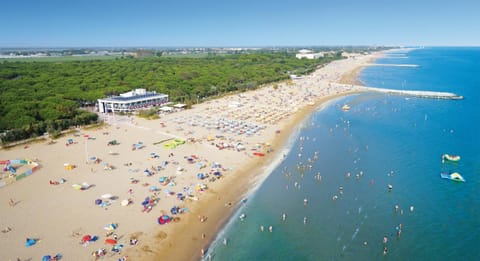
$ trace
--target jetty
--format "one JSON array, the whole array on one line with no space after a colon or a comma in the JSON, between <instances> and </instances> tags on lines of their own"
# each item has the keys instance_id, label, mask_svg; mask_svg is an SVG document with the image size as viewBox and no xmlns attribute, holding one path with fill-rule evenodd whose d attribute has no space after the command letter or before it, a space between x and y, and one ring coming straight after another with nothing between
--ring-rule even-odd
<instances>
[{"instance_id":1,"label":"jetty","mask_svg":"<svg viewBox=\"0 0 480 261\"><path fill-rule=\"evenodd\" d=\"M460 95L454 93L446 92L424 91L410 90L403 90L387 89L370 87L360 86L355 86L362 90L369 92L375 92L393 95L409 96L423 98L436 99L459 100L463 99L464 97Z\"/></svg>"},{"instance_id":2,"label":"jetty","mask_svg":"<svg viewBox=\"0 0 480 261\"><path fill-rule=\"evenodd\" d=\"M419 65L415 64L385 64L369 63L371 64L367 64L367 66L377 66L394 67L419 67ZM399 58L401 57L396 57Z\"/></svg>"}]
</instances>

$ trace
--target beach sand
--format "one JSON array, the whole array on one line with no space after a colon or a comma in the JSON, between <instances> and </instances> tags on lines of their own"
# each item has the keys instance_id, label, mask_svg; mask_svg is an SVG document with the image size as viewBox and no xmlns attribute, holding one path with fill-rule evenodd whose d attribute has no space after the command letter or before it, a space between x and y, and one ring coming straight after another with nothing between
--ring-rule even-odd
<instances>
[{"instance_id":1,"label":"beach sand","mask_svg":"<svg viewBox=\"0 0 480 261\"><path fill-rule=\"evenodd\" d=\"M234 94L195 105L190 109L162 115L159 120L148 120L132 117L113 115L106 117L108 124L96 129L82 129L58 139L53 144L43 141L1 150L0 160L27 159L38 162L40 168L29 176L0 189L0 227L3 231L0 235L0 260L41 260L42 256L61 253L65 260L95 260L91 253L105 247L104 260L116 260L127 255L129 260L199 260L202 247L208 255L208 246L236 208L248 190L266 178L265 168L280 156L291 134L306 117L321 104L334 98L362 91L354 86L357 70L381 54L377 53L330 63L302 79L265 86L253 91ZM108 238L116 234L118 243L124 245L118 254L112 251L112 245L104 244L108 231L103 228L110 223L119 224ZM169 224L159 225L156 220L164 213L175 218ZM153 199L151 211L143 211L142 202L147 196ZM98 241L83 244L79 243L85 235L98 236ZM173 148L165 148L175 138L187 141ZM26 238L38 239L34 246L25 246ZM170 211L175 205L185 213L172 215ZM110 202L110 206L95 205L97 199ZM181 201L176 193L192 194ZM209 178L199 180L197 173L209 174ZM161 177L171 180L170 184L160 184ZM86 187L85 191L73 189L74 184ZM129 206L122 206L121 201L131 199ZM136 245L129 244L131 238L139 239ZM76 166L70 170L64 168L66 163ZM213 180L214 172L219 172L222 176ZM118 145L106 145L113 140L119 141ZM17 175L29 167L19 167ZM200 192L198 183L207 187ZM11 198L15 203L14 207L8 202ZM66 146L70 138L74 142ZM57 184L62 178L66 182ZM100 159L96 164L93 157ZM205 217L202 223L199 217Z\"/></svg>"}]
</instances>

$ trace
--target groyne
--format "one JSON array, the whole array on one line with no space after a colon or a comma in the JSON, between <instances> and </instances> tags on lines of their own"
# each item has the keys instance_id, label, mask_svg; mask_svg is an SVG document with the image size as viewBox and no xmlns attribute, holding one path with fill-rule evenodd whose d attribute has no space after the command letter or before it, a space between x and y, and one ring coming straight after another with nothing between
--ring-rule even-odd
<instances>
[{"instance_id":1,"label":"groyne","mask_svg":"<svg viewBox=\"0 0 480 261\"><path fill-rule=\"evenodd\" d=\"M403 90L387 89L370 87L360 86L355 86L357 87L361 90L369 92L375 92L393 95L409 96L422 98L437 99L460 100L464 98L463 96L454 93L446 92L425 91L409 90Z\"/></svg>"},{"instance_id":2,"label":"groyne","mask_svg":"<svg viewBox=\"0 0 480 261\"><path fill-rule=\"evenodd\" d=\"M419 65L415 64L383 64L373 63L369 63L371 64L367 64L367 66L377 66L394 67L419 67Z\"/></svg>"}]
</instances>

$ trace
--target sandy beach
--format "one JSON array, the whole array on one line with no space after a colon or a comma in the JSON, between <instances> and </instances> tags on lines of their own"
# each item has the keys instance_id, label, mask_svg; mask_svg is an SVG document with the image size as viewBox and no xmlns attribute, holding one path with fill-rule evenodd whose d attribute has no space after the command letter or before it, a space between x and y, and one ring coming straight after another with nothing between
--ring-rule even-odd
<instances>
[{"instance_id":1,"label":"sandy beach","mask_svg":"<svg viewBox=\"0 0 480 261\"><path fill-rule=\"evenodd\" d=\"M134 117L111 115L105 117L107 124L99 128L80 129L53 142L42 141L0 150L0 161L24 159L38 163L38 169L29 176L14 182L15 176L31 169L33 164L11 164L17 172L2 171L2 182L11 183L0 188L0 244L0 260L42 260L43 256L61 254L64 260L118 260L122 258L130 260L199 260L202 248L208 256L208 245L239 204L247 191L267 177L265 168L282 155L282 149L297 126L320 105L335 98L365 90L357 87L356 74L383 53L376 53L332 62L302 79L268 85L253 91L234 94L195 105L190 109L161 115L159 120L147 120ZM168 214L167 223L159 225L158 218ZM28 238L33 240L31 246L25 246Z\"/></svg>"}]
</instances>

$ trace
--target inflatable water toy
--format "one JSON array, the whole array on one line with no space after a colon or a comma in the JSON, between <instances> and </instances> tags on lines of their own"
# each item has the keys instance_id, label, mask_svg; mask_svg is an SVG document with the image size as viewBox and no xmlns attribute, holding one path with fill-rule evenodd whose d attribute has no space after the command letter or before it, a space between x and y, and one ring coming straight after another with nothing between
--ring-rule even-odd
<instances>
[{"instance_id":1,"label":"inflatable water toy","mask_svg":"<svg viewBox=\"0 0 480 261\"><path fill-rule=\"evenodd\" d=\"M345 111L349 111L351 107L348 105L346 104L342 106L342 110Z\"/></svg>"},{"instance_id":2,"label":"inflatable water toy","mask_svg":"<svg viewBox=\"0 0 480 261\"><path fill-rule=\"evenodd\" d=\"M442 157L443 160L454 162L458 162L461 158L459 155L453 155L447 154L443 154Z\"/></svg>"},{"instance_id":3,"label":"inflatable water toy","mask_svg":"<svg viewBox=\"0 0 480 261\"><path fill-rule=\"evenodd\" d=\"M466 180L457 172L453 172L455 173L448 174L444 172L440 174L442 178L448 179L459 182L466 182Z\"/></svg>"}]
</instances>

